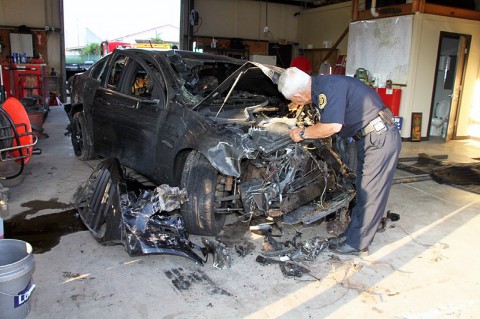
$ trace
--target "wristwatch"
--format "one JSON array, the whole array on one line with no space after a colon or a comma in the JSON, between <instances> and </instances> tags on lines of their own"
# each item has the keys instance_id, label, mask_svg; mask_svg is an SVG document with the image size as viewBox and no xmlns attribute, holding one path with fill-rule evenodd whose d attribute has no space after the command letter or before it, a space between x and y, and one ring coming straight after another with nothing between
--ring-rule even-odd
<instances>
[{"instance_id":1,"label":"wristwatch","mask_svg":"<svg viewBox=\"0 0 480 319\"><path fill-rule=\"evenodd\" d=\"M305 140L305 135L304 137L305 133L305 130L307 129L303 128L301 132L300 130L299 136L304 140Z\"/></svg>"}]
</instances>

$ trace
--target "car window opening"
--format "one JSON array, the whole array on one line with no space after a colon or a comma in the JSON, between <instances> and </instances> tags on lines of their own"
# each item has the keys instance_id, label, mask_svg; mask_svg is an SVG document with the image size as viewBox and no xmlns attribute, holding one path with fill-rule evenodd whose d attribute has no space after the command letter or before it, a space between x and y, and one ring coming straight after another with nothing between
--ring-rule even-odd
<instances>
[{"instance_id":1,"label":"car window opening","mask_svg":"<svg viewBox=\"0 0 480 319\"><path fill-rule=\"evenodd\" d=\"M150 76L143 70L137 72L134 78L134 82L131 86L131 91L132 95L142 97L151 97L152 83Z\"/></svg>"}]
</instances>

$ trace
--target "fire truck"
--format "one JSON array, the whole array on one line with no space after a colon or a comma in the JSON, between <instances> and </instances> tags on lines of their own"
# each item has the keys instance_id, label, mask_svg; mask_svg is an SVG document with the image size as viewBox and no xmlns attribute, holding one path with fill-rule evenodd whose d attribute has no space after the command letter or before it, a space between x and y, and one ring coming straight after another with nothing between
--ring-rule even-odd
<instances>
[{"instance_id":1,"label":"fire truck","mask_svg":"<svg viewBox=\"0 0 480 319\"><path fill-rule=\"evenodd\" d=\"M140 40L136 43L132 43L115 41L105 41L101 42L101 55L103 56L113 51L114 49L119 48L143 48L166 49L170 49L172 45L168 43L153 43L149 41L146 41Z\"/></svg>"},{"instance_id":2,"label":"fire truck","mask_svg":"<svg viewBox=\"0 0 480 319\"><path fill-rule=\"evenodd\" d=\"M125 42L113 41L105 41L101 42L101 55L103 56L113 51L114 49L119 48L132 48L133 46L133 44Z\"/></svg>"}]
</instances>

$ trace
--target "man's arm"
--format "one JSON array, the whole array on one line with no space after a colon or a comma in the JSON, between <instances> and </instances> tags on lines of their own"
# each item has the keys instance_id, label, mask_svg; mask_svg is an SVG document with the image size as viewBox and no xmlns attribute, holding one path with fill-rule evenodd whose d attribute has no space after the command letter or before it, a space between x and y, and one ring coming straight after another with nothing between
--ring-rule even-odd
<instances>
[{"instance_id":1,"label":"man's arm","mask_svg":"<svg viewBox=\"0 0 480 319\"><path fill-rule=\"evenodd\" d=\"M304 139L312 139L325 138L339 132L342 128L342 124L336 123L318 123L306 128L293 128L290 132L290 137L294 142L298 142ZM303 139L299 134L304 130Z\"/></svg>"}]
</instances>

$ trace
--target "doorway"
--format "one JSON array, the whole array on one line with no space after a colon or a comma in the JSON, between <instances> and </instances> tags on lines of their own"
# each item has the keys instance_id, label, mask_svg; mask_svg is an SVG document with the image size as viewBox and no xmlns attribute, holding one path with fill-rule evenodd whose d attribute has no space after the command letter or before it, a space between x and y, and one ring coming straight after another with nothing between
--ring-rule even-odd
<instances>
[{"instance_id":1,"label":"doorway","mask_svg":"<svg viewBox=\"0 0 480 319\"><path fill-rule=\"evenodd\" d=\"M441 32L438 51L434 85L430 112L429 127L429 140L444 143L456 138L459 109L461 95L471 36L445 32Z\"/></svg>"}]
</instances>

